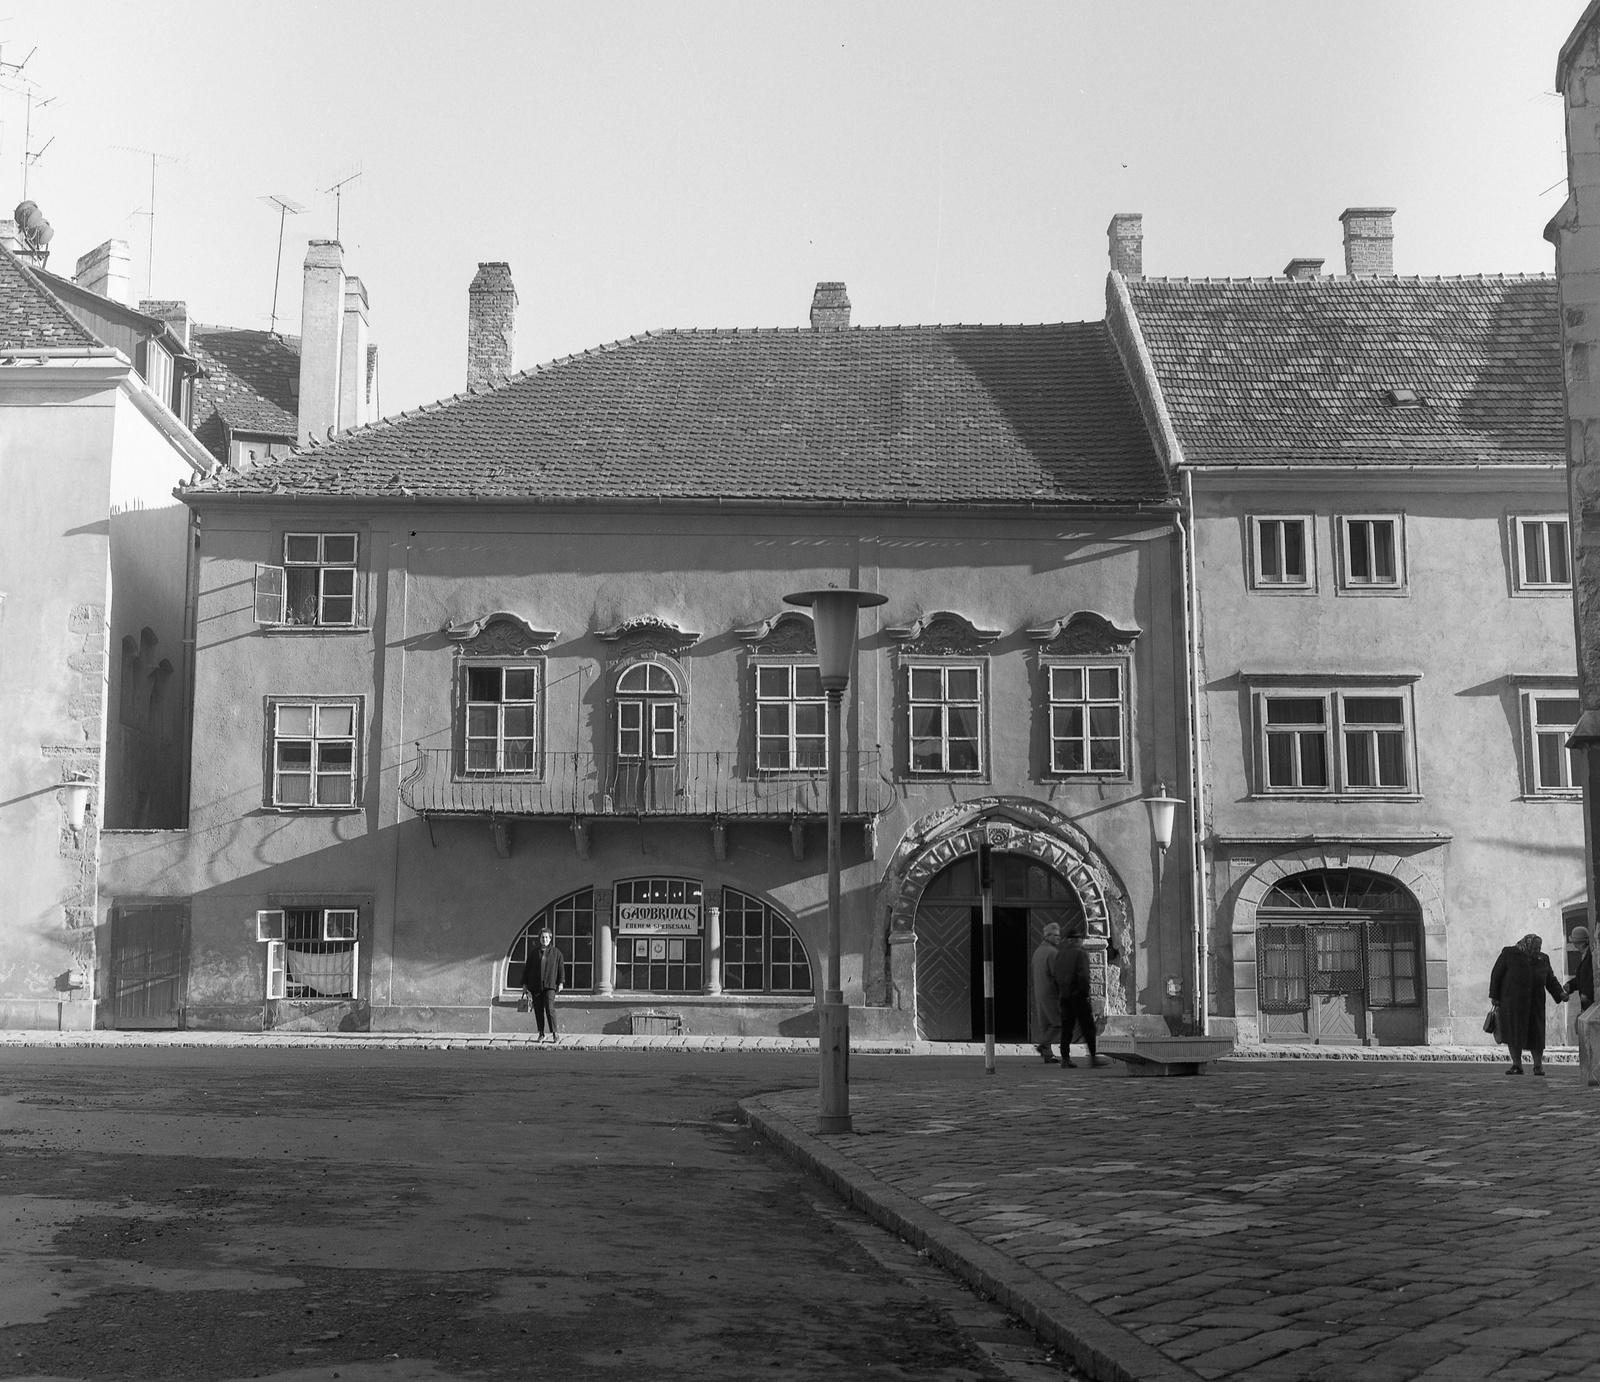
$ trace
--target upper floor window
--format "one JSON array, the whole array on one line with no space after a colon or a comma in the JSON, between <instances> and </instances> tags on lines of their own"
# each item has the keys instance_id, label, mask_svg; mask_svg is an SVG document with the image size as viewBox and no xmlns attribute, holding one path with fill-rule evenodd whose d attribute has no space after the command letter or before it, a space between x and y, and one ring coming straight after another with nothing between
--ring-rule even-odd
<instances>
[{"instance_id":1,"label":"upper floor window","mask_svg":"<svg viewBox=\"0 0 1600 1382\"><path fill-rule=\"evenodd\" d=\"M618 676L615 689L618 757L628 759L673 760L677 759L681 701L681 692L677 679L669 668L657 662L638 662L628 667Z\"/></svg>"},{"instance_id":2,"label":"upper floor window","mask_svg":"<svg viewBox=\"0 0 1600 1382\"><path fill-rule=\"evenodd\" d=\"M1536 517L1516 517L1515 522L1519 589L1532 591L1570 589L1572 582L1568 521L1565 516L1540 516Z\"/></svg>"},{"instance_id":3,"label":"upper floor window","mask_svg":"<svg viewBox=\"0 0 1600 1382\"><path fill-rule=\"evenodd\" d=\"M257 623L310 627L351 627L355 625L358 536L352 533L289 533L284 536L284 565L257 565L255 616Z\"/></svg>"},{"instance_id":4,"label":"upper floor window","mask_svg":"<svg viewBox=\"0 0 1600 1382\"><path fill-rule=\"evenodd\" d=\"M1339 520L1342 566L1342 587L1347 590L1397 590L1404 584L1402 537L1402 522L1398 516L1346 516Z\"/></svg>"},{"instance_id":5,"label":"upper floor window","mask_svg":"<svg viewBox=\"0 0 1600 1382\"><path fill-rule=\"evenodd\" d=\"M1311 546L1312 522L1307 516L1251 516L1253 582L1257 589L1309 589L1312 583Z\"/></svg>"},{"instance_id":6,"label":"upper floor window","mask_svg":"<svg viewBox=\"0 0 1600 1382\"><path fill-rule=\"evenodd\" d=\"M1335 792L1353 794L1411 794L1415 791L1412 768L1413 754L1409 696L1396 687L1355 691L1329 689L1312 692L1262 693L1259 698L1260 790L1267 792Z\"/></svg>"},{"instance_id":7,"label":"upper floor window","mask_svg":"<svg viewBox=\"0 0 1600 1382\"><path fill-rule=\"evenodd\" d=\"M537 664L514 666L467 665L463 670L464 684L466 770L470 773L530 773L537 768L539 715L540 669Z\"/></svg>"},{"instance_id":8,"label":"upper floor window","mask_svg":"<svg viewBox=\"0 0 1600 1382\"><path fill-rule=\"evenodd\" d=\"M1072 774L1084 773L1121 775L1126 772L1124 675L1122 665L1054 665L1047 667L1050 707L1050 770L1055 773Z\"/></svg>"},{"instance_id":9,"label":"upper floor window","mask_svg":"<svg viewBox=\"0 0 1600 1382\"><path fill-rule=\"evenodd\" d=\"M1527 740L1530 747L1527 777L1528 795L1559 795L1576 794L1582 789L1575 769L1577 753L1566 748L1566 743L1578 721L1581 711L1580 701L1572 690L1547 692L1531 691L1524 694L1524 710Z\"/></svg>"},{"instance_id":10,"label":"upper floor window","mask_svg":"<svg viewBox=\"0 0 1600 1382\"><path fill-rule=\"evenodd\" d=\"M910 768L913 772L936 774L979 774L982 770L982 668L974 664L915 664L908 667Z\"/></svg>"},{"instance_id":11,"label":"upper floor window","mask_svg":"<svg viewBox=\"0 0 1600 1382\"><path fill-rule=\"evenodd\" d=\"M349 807L357 805L355 747L358 705L354 700L310 700L274 700L269 706L271 745L271 802L278 807Z\"/></svg>"},{"instance_id":12,"label":"upper floor window","mask_svg":"<svg viewBox=\"0 0 1600 1382\"><path fill-rule=\"evenodd\" d=\"M757 768L768 771L826 768L826 703L818 666L807 664L762 664L755 667Z\"/></svg>"}]
</instances>

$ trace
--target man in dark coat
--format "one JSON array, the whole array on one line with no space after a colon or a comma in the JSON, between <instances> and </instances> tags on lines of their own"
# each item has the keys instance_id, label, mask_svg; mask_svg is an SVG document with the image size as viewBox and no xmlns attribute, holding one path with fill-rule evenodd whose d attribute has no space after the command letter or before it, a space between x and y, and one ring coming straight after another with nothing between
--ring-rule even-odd
<instances>
[{"instance_id":1,"label":"man in dark coat","mask_svg":"<svg viewBox=\"0 0 1600 1382\"><path fill-rule=\"evenodd\" d=\"M1578 992L1580 999L1580 1015L1593 1004L1595 994L1594 985L1593 960L1587 927L1575 927L1570 936L1570 946L1581 953L1572 977L1563 988L1564 995L1570 997L1573 992Z\"/></svg>"},{"instance_id":2,"label":"man in dark coat","mask_svg":"<svg viewBox=\"0 0 1600 1382\"><path fill-rule=\"evenodd\" d=\"M1034 1026L1035 1048L1046 1063L1056 1062L1050 1046L1061 1038L1061 1012L1052 971L1061 935L1059 923L1051 922L1044 927L1042 941L1030 957L1030 977L1034 1002Z\"/></svg>"},{"instance_id":3,"label":"man in dark coat","mask_svg":"<svg viewBox=\"0 0 1600 1382\"><path fill-rule=\"evenodd\" d=\"M1060 1002L1062 1065L1067 1068L1076 1068L1069 1057L1074 1024L1082 1031L1092 1065L1110 1064L1097 1055L1095 1021L1091 1000L1091 969L1084 943L1087 932L1085 923L1079 920L1069 924L1051 970Z\"/></svg>"},{"instance_id":4,"label":"man in dark coat","mask_svg":"<svg viewBox=\"0 0 1600 1382\"><path fill-rule=\"evenodd\" d=\"M1522 1051L1527 1048L1532 1057L1534 1075L1543 1077L1542 1058L1545 1042L1545 996L1547 992L1558 1002L1563 1001L1563 994L1542 951L1541 937L1529 933L1514 945L1504 948L1496 961L1490 976L1489 995L1495 1010L1497 1036L1509 1047L1512 1064L1507 1074L1522 1075Z\"/></svg>"},{"instance_id":5,"label":"man in dark coat","mask_svg":"<svg viewBox=\"0 0 1600 1382\"><path fill-rule=\"evenodd\" d=\"M539 1029L539 1040L544 1041L547 1020L551 1041L558 1039L553 998L563 987L563 955L554 943L552 932L546 927L540 933L536 950L528 957L524 969L524 988L529 994Z\"/></svg>"}]
</instances>

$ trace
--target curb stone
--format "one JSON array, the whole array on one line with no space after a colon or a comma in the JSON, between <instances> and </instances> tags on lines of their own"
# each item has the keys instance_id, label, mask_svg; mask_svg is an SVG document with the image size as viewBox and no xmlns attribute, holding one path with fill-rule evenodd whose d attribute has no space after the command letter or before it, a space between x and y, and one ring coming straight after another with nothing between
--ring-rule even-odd
<instances>
[{"instance_id":1,"label":"curb stone","mask_svg":"<svg viewBox=\"0 0 1600 1382\"><path fill-rule=\"evenodd\" d=\"M1092 1308L854 1163L821 1139L808 1134L773 1109L763 1097L739 1101L740 1115L794 1163L818 1176L846 1201L967 1281L1060 1350L1096 1382L1199 1382L1199 1377Z\"/></svg>"}]
</instances>

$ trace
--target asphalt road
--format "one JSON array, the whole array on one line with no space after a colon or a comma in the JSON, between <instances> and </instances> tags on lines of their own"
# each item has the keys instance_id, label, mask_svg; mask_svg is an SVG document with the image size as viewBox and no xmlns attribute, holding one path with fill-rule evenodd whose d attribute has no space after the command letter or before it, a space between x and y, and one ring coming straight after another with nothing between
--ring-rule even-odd
<instances>
[{"instance_id":1,"label":"asphalt road","mask_svg":"<svg viewBox=\"0 0 1600 1382\"><path fill-rule=\"evenodd\" d=\"M734 1101L749 1094L814 1085L815 1059L791 1054L557 1051L8 1050L0 1058L0 1378L271 1379L275 1382L451 1382L455 1379L749 1379L755 1377L1057 1380L1069 1376L1031 1336L903 1245L844 1208L735 1121ZM851 1076L861 1088L947 1072L960 1083L984 1077L971 1060L855 1057Z\"/></svg>"}]
</instances>

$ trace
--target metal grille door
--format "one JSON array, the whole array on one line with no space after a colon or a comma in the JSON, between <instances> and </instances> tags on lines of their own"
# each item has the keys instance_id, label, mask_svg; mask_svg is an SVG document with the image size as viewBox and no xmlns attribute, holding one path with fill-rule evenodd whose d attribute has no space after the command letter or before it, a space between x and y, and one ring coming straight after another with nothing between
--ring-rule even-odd
<instances>
[{"instance_id":1,"label":"metal grille door","mask_svg":"<svg viewBox=\"0 0 1600 1382\"><path fill-rule=\"evenodd\" d=\"M114 908L111 924L111 1024L118 1028L179 1028L184 1000L184 959L187 915L182 905Z\"/></svg>"}]
</instances>

